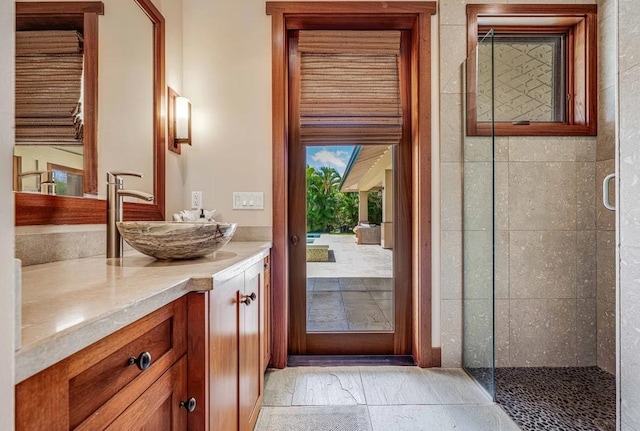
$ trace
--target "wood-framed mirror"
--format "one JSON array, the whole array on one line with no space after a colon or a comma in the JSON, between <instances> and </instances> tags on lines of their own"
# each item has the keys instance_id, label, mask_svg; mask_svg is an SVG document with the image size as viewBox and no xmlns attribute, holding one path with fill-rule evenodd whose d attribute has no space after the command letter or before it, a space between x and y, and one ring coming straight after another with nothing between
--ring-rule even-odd
<instances>
[{"instance_id":1,"label":"wood-framed mirror","mask_svg":"<svg viewBox=\"0 0 640 431\"><path fill-rule=\"evenodd\" d=\"M103 83L108 79L120 79L116 86L122 91L141 88L149 95L140 122L149 126L141 132L121 122L128 116L114 108L114 100L106 110L101 102L115 98L111 91L98 91L98 82L91 85L84 84L84 156L82 177L83 197L77 197L15 192L15 225L84 224L102 224L106 222L106 203L103 197L106 171L120 169L142 171L146 176L144 187L133 181L125 187L150 192L156 197L151 204L125 202L125 220L163 220L165 204L165 109L166 103L165 80L165 19L150 0L120 0L107 3L106 14L98 19L103 7L103 2L16 2L16 28L37 27L46 28L47 23L64 21L81 25L84 48L84 77L98 77L98 65L103 55L110 51L120 53L132 49L128 45L115 47L107 44L132 36L132 32L111 32L117 36L105 37L98 41L98 23L112 18L108 13L118 7L125 8L124 18L137 17L139 26L131 22L117 22L119 29L131 29L134 25L144 34L148 53L131 55L142 58L139 65L117 61L103 62L102 66L112 65L111 69L100 68ZM140 154L131 154L130 147L139 141L149 150ZM131 76L132 71L145 70L145 78ZM103 114L108 111L114 113L107 121ZM129 104L125 99L122 110Z\"/></svg>"}]
</instances>

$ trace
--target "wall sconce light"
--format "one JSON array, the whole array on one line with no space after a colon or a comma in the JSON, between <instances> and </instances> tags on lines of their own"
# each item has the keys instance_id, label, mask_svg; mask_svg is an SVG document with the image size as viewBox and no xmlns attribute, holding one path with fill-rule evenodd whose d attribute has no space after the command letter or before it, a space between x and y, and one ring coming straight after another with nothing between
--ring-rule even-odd
<instances>
[{"instance_id":1,"label":"wall sconce light","mask_svg":"<svg viewBox=\"0 0 640 431\"><path fill-rule=\"evenodd\" d=\"M169 140L168 145L170 150L181 155L181 144L187 144L192 145L191 136L191 102L186 98L181 96L171 88L168 88L168 128Z\"/></svg>"}]
</instances>

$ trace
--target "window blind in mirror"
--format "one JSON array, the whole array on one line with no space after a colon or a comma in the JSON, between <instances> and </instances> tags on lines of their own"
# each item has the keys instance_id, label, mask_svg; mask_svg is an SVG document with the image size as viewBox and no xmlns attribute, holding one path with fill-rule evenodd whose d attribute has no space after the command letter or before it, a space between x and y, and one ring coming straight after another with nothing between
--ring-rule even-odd
<instances>
[{"instance_id":1,"label":"window blind in mirror","mask_svg":"<svg viewBox=\"0 0 640 431\"><path fill-rule=\"evenodd\" d=\"M81 103L82 99L83 45L82 35L76 30L48 30L44 31L16 31L16 98L15 102L16 144L52 144L83 145Z\"/></svg>"}]
</instances>

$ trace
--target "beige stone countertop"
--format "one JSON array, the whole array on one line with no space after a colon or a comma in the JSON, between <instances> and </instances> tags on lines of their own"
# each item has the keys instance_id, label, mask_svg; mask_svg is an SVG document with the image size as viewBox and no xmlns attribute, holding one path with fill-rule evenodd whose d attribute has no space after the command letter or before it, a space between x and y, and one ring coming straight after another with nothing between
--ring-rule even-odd
<instances>
[{"instance_id":1,"label":"beige stone countertop","mask_svg":"<svg viewBox=\"0 0 640 431\"><path fill-rule=\"evenodd\" d=\"M213 290L215 279L231 277L264 258L272 244L263 242L233 242L211 255L199 259L179 261L160 261L133 251L125 253L120 266L117 259L107 259L103 256L63 261L24 267L22 271L22 346L16 353L16 383L20 382L144 316L156 310L189 292Z\"/></svg>"}]
</instances>

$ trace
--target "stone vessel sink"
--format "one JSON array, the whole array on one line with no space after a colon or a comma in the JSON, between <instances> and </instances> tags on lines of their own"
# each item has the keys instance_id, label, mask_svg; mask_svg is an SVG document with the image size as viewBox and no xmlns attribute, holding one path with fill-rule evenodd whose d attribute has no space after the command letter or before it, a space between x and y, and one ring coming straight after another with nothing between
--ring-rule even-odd
<instances>
[{"instance_id":1,"label":"stone vessel sink","mask_svg":"<svg viewBox=\"0 0 640 431\"><path fill-rule=\"evenodd\" d=\"M159 259L190 259L204 256L212 253L224 246L229 242L236 230L237 223L199 222L174 222L152 221L126 221L117 223L117 227L124 240L136 250L149 256Z\"/></svg>"}]
</instances>

